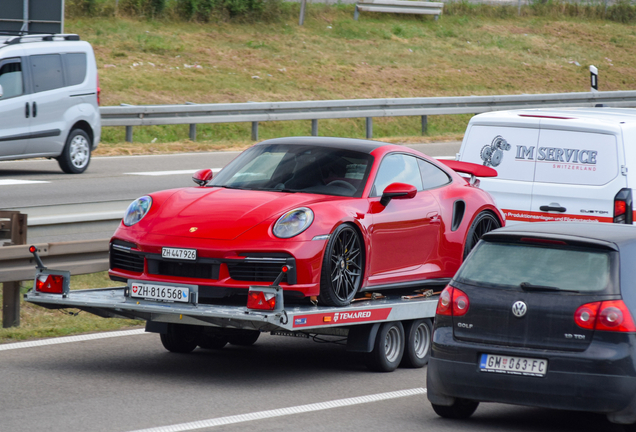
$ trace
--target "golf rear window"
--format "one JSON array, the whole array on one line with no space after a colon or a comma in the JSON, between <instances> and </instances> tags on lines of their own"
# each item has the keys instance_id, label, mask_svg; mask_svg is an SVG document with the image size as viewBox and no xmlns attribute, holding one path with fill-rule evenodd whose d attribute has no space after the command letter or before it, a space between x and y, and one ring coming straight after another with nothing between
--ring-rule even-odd
<instances>
[{"instance_id":1,"label":"golf rear window","mask_svg":"<svg viewBox=\"0 0 636 432\"><path fill-rule=\"evenodd\" d=\"M548 247L541 245L530 245L510 243L481 242L467 259L455 277L458 282L506 288L520 288L522 283L564 291L597 292L608 289L610 285L611 267L611 251L558 247Z\"/></svg>"}]
</instances>

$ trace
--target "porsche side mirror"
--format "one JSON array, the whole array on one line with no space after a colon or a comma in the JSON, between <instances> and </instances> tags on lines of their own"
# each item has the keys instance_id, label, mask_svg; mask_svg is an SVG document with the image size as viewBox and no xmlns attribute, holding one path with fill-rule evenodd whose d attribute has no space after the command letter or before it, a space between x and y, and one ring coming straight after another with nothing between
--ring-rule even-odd
<instances>
[{"instance_id":1,"label":"porsche side mirror","mask_svg":"<svg viewBox=\"0 0 636 432\"><path fill-rule=\"evenodd\" d=\"M204 186L211 181L213 177L213 173L211 169L204 169L197 171L193 174L192 179L198 186Z\"/></svg>"},{"instance_id":2,"label":"porsche side mirror","mask_svg":"<svg viewBox=\"0 0 636 432\"><path fill-rule=\"evenodd\" d=\"M416 187L408 184L400 183L393 183L388 186L384 190L380 201L380 205L387 206L391 199L410 199L415 197L417 193Z\"/></svg>"}]
</instances>

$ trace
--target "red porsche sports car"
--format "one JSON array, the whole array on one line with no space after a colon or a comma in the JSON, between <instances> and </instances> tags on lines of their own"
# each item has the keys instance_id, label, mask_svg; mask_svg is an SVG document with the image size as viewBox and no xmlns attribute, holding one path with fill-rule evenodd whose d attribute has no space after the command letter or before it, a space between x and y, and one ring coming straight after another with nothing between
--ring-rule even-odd
<instances>
[{"instance_id":1,"label":"red porsche sports car","mask_svg":"<svg viewBox=\"0 0 636 432\"><path fill-rule=\"evenodd\" d=\"M287 270L281 283L286 298L309 298L331 306L346 306L359 293L367 291L380 292L390 289L414 289L448 282L481 235L504 224L504 217L489 194L479 188L474 176L494 176L497 171L480 165L451 161L439 162L407 147L365 140L316 137L296 137L263 141L243 152L213 178L211 170L198 171L193 178L198 186L156 192L140 198L131 204L110 243L110 278L134 284L131 295L142 298L173 301L196 294L198 303L209 303L237 294L247 295L249 285L270 285L286 266ZM472 175L469 180L448 167Z\"/></svg>"}]
</instances>

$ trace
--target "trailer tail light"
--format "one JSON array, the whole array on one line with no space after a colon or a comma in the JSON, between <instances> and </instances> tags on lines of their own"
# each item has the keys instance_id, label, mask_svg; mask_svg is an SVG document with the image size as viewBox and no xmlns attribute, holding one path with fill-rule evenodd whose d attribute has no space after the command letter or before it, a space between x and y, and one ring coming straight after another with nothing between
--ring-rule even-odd
<instances>
[{"instance_id":1,"label":"trailer tail light","mask_svg":"<svg viewBox=\"0 0 636 432\"><path fill-rule=\"evenodd\" d=\"M60 294L64 294L64 276L60 275L45 274L41 274L36 277L35 283L35 287L36 291L46 293Z\"/></svg>"},{"instance_id":2,"label":"trailer tail light","mask_svg":"<svg viewBox=\"0 0 636 432\"><path fill-rule=\"evenodd\" d=\"M613 222L621 224L633 224L633 211L632 190L629 188L622 188L616 195L614 199L614 215Z\"/></svg>"},{"instance_id":3,"label":"trailer tail light","mask_svg":"<svg viewBox=\"0 0 636 432\"><path fill-rule=\"evenodd\" d=\"M276 307L276 297L275 293L262 291L250 290L248 294L247 308L251 309L268 310L274 310Z\"/></svg>"},{"instance_id":4,"label":"trailer tail light","mask_svg":"<svg viewBox=\"0 0 636 432\"><path fill-rule=\"evenodd\" d=\"M614 300L610 301L595 302L582 305L575 311L575 320L576 324L583 328L591 330L593 329L601 331L626 332L636 332L636 326L631 315L625 303L621 300Z\"/></svg>"},{"instance_id":5,"label":"trailer tail light","mask_svg":"<svg viewBox=\"0 0 636 432\"><path fill-rule=\"evenodd\" d=\"M440 295L436 311L436 314L450 316L462 316L466 314L469 308L469 300L467 295L462 291L449 285L444 289Z\"/></svg>"}]
</instances>

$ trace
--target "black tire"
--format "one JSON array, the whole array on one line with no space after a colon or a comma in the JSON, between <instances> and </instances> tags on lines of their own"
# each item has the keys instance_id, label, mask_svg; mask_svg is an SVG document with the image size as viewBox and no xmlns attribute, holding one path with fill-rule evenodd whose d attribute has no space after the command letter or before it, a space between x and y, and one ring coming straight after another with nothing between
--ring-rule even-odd
<instances>
[{"instance_id":1,"label":"black tire","mask_svg":"<svg viewBox=\"0 0 636 432\"><path fill-rule=\"evenodd\" d=\"M381 325L378 331L372 352L366 354L366 365L370 370L378 372L389 372L393 371L399 366L404 354L405 338L404 333L404 329L401 322L388 322Z\"/></svg>"},{"instance_id":2,"label":"black tire","mask_svg":"<svg viewBox=\"0 0 636 432\"><path fill-rule=\"evenodd\" d=\"M244 346L250 346L254 344L258 339L260 335L260 331L250 330L246 330L240 333L228 336L228 342L233 345Z\"/></svg>"},{"instance_id":3,"label":"black tire","mask_svg":"<svg viewBox=\"0 0 636 432\"><path fill-rule=\"evenodd\" d=\"M444 418L457 419L467 419L474 413L480 403L478 402L465 399L457 398L456 399L453 405L447 406L432 404L434 411L440 416Z\"/></svg>"},{"instance_id":4,"label":"black tire","mask_svg":"<svg viewBox=\"0 0 636 432\"><path fill-rule=\"evenodd\" d=\"M501 227L500 221L490 212L484 211L477 215L468 231L466 239L463 258L465 259L479 241L484 234L488 232Z\"/></svg>"},{"instance_id":5,"label":"black tire","mask_svg":"<svg viewBox=\"0 0 636 432\"><path fill-rule=\"evenodd\" d=\"M320 303L331 306L346 306L350 304L362 284L364 260L364 245L355 229L347 224L342 224L336 228L331 235L326 247L323 259L320 286Z\"/></svg>"},{"instance_id":6,"label":"black tire","mask_svg":"<svg viewBox=\"0 0 636 432\"><path fill-rule=\"evenodd\" d=\"M163 346L169 351L175 353L190 353L198 346L199 330L197 327L177 324L168 324L168 332L160 335Z\"/></svg>"},{"instance_id":7,"label":"black tire","mask_svg":"<svg viewBox=\"0 0 636 432\"><path fill-rule=\"evenodd\" d=\"M70 133L66 141L63 151L57 159L59 165L63 172L70 174L77 174L82 173L87 169L90 162L92 142L89 136L84 130L78 129L73 129Z\"/></svg>"},{"instance_id":8,"label":"black tire","mask_svg":"<svg viewBox=\"0 0 636 432\"><path fill-rule=\"evenodd\" d=\"M214 350L218 350L223 348L227 345L228 341L228 337L224 335L216 334L202 334L198 339L198 346L202 349Z\"/></svg>"},{"instance_id":9,"label":"black tire","mask_svg":"<svg viewBox=\"0 0 636 432\"><path fill-rule=\"evenodd\" d=\"M432 332L433 328L430 319L421 319L417 320L404 322L405 342L404 355L400 367L421 368L427 364L429 360L431 349Z\"/></svg>"}]
</instances>

